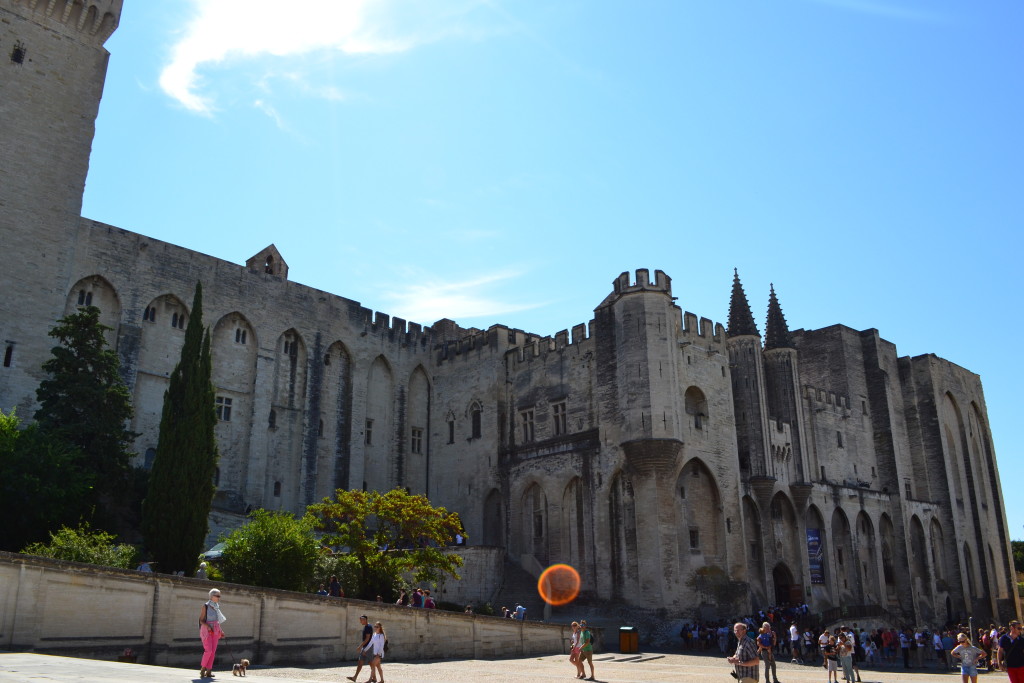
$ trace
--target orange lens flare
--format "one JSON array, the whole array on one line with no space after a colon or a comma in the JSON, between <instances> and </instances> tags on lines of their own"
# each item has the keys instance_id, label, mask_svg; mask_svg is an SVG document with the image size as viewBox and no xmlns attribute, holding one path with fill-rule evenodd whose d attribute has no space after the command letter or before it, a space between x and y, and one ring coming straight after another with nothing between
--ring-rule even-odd
<instances>
[{"instance_id":1,"label":"orange lens flare","mask_svg":"<svg viewBox=\"0 0 1024 683\"><path fill-rule=\"evenodd\" d=\"M541 598L547 603L554 606L560 606L570 603L578 596L581 584L579 572L571 566L566 564L557 564L549 567L539 577L537 587Z\"/></svg>"}]
</instances>

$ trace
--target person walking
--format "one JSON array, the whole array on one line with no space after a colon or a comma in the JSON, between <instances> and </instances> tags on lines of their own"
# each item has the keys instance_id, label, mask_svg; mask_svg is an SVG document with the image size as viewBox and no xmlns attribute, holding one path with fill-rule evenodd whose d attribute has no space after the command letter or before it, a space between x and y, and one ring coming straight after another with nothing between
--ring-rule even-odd
<instances>
[{"instance_id":1,"label":"person walking","mask_svg":"<svg viewBox=\"0 0 1024 683\"><path fill-rule=\"evenodd\" d=\"M213 677L212 669L219 640L225 636L221 626L226 619L220 607L221 592L217 589L210 589L209 594L209 600L202 605L199 621L200 627L200 636L204 649L204 653L201 661L200 678Z\"/></svg>"},{"instance_id":2,"label":"person walking","mask_svg":"<svg viewBox=\"0 0 1024 683\"><path fill-rule=\"evenodd\" d=\"M575 678L582 680L585 676L584 668L581 659L581 643L582 631L578 622L574 621L571 623L572 633L570 640L570 656L569 660L575 667L577 671Z\"/></svg>"},{"instance_id":3,"label":"person walking","mask_svg":"<svg viewBox=\"0 0 1024 683\"><path fill-rule=\"evenodd\" d=\"M997 653L997 664L1000 669L1007 672L1009 679L1011 683L1024 683L1024 633L1022 633L1022 627L1019 621L1014 620L1009 622L1009 631L999 639Z\"/></svg>"},{"instance_id":4,"label":"person walking","mask_svg":"<svg viewBox=\"0 0 1024 683\"><path fill-rule=\"evenodd\" d=\"M764 622L756 638L758 654L764 663L765 677L765 683L779 683L777 675L776 663L774 650L777 643L777 638L769 622Z\"/></svg>"},{"instance_id":5,"label":"person walking","mask_svg":"<svg viewBox=\"0 0 1024 683\"><path fill-rule=\"evenodd\" d=\"M753 639L748 636L746 623L736 622L733 628L733 632L737 640L737 647L735 653L726 659L734 668L733 675L739 683L757 683L759 674L758 647Z\"/></svg>"},{"instance_id":6,"label":"person walking","mask_svg":"<svg viewBox=\"0 0 1024 683\"><path fill-rule=\"evenodd\" d=\"M369 644L374 632L374 628L370 626L366 614L359 617L362 633L362 638L358 648L357 668L354 675L346 678L349 680L355 682L363 666L371 661L371 652L369 648ZM371 666L371 672L370 683L375 683L374 669Z\"/></svg>"},{"instance_id":7,"label":"person walking","mask_svg":"<svg viewBox=\"0 0 1024 683\"><path fill-rule=\"evenodd\" d=\"M583 668L584 662L589 664L590 672L590 677L585 680L596 681L594 670L593 659L593 635L587 626L587 622L583 619L580 623L580 627L582 631L580 641L580 659L579 664L580 672L583 673Z\"/></svg>"},{"instance_id":8,"label":"person walking","mask_svg":"<svg viewBox=\"0 0 1024 683\"><path fill-rule=\"evenodd\" d=\"M373 629L373 633L367 646L371 657L369 665L371 670L371 681L376 680L377 683L384 683L384 678L381 663L387 642L387 639L381 622L375 622Z\"/></svg>"}]
</instances>

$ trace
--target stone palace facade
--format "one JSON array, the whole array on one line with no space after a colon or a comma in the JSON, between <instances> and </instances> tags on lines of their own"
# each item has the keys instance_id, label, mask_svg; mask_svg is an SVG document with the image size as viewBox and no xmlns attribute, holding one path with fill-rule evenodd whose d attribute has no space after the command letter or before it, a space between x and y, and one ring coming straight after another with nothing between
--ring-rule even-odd
<instances>
[{"instance_id":1,"label":"stone palace facade","mask_svg":"<svg viewBox=\"0 0 1024 683\"><path fill-rule=\"evenodd\" d=\"M843 326L790 331L773 290L763 338L737 276L734 280L727 329L677 307L668 274L643 270L618 276L590 322L548 337L496 325L483 331L443 320L426 327L371 311L354 301L295 283L281 254L271 245L240 265L81 217L82 196L108 56L103 44L118 24L122 0L0 0L0 233L6 256L0 304L0 406L31 416L54 321L85 303L100 307L134 399L139 465L147 465L155 452L163 393L179 354L195 284L204 283L206 320L211 327L221 456L215 507L240 514L254 507L297 511L340 488L407 488L461 514L471 543L504 547L510 560L536 575L544 566L563 561L580 569L588 595L682 612L707 601L694 577L719 575L748 585L751 606L806 600L813 608L872 606L895 618L935 623L965 616L1019 615L1007 525L980 377L935 355L904 357L874 329L859 331Z\"/></svg>"}]
</instances>

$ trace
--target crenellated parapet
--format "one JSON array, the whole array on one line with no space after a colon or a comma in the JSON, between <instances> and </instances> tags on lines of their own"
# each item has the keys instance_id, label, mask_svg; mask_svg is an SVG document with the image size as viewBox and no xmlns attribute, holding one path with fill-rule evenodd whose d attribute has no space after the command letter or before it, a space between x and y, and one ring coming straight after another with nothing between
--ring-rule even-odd
<instances>
[{"instance_id":1,"label":"crenellated parapet","mask_svg":"<svg viewBox=\"0 0 1024 683\"><path fill-rule=\"evenodd\" d=\"M811 385L805 385L804 390L804 397L810 406L817 412L825 410L833 410L846 415L850 415L850 400L848 396L845 396L829 390L815 387Z\"/></svg>"},{"instance_id":2,"label":"crenellated parapet","mask_svg":"<svg viewBox=\"0 0 1024 683\"><path fill-rule=\"evenodd\" d=\"M690 312L684 312L681 337L690 343L699 343L703 346L721 351L725 349L726 331L724 326L705 317L698 318L698 316Z\"/></svg>"},{"instance_id":3,"label":"crenellated parapet","mask_svg":"<svg viewBox=\"0 0 1024 683\"><path fill-rule=\"evenodd\" d=\"M648 269L637 269L635 281L631 281L629 272L622 272L613 282L613 291L605 299L599 307L605 306L625 295L644 292L659 292L671 296L671 278L661 270L655 270L655 276L652 282Z\"/></svg>"},{"instance_id":4,"label":"crenellated parapet","mask_svg":"<svg viewBox=\"0 0 1024 683\"><path fill-rule=\"evenodd\" d=\"M613 283L614 293L621 294L640 291L661 291L671 295L671 278L660 270L655 270L655 279L650 281L649 269L637 269L635 282L630 283L630 274L626 272L621 273Z\"/></svg>"},{"instance_id":5,"label":"crenellated parapet","mask_svg":"<svg viewBox=\"0 0 1024 683\"><path fill-rule=\"evenodd\" d=\"M543 363L550 354L560 354L579 350L591 339L593 320L591 322L588 335L587 326L581 325L574 326L571 339L568 330L563 330L557 333L552 337L531 337L522 345L509 350L510 368L514 369L521 364L527 364L539 360Z\"/></svg>"},{"instance_id":6,"label":"crenellated parapet","mask_svg":"<svg viewBox=\"0 0 1024 683\"><path fill-rule=\"evenodd\" d=\"M432 340L429 327L425 331L421 324L412 322L361 306L355 302L351 302L352 306L349 317L350 321L362 327L362 335L373 334L394 342L400 343L404 346L418 345L425 348L429 346Z\"/></svg>"},{"instance_id":7,"label":"crenellated parapet","mask_svg":"<svg viewBox=\"0 0 1024 683\"><path fill-rule=\"evenodd\" d=\"M14 6L26 12L26 17L43 23L60 24L65 31L74 31L80 33L83 39L95 40L101 46L118 26L124 0L12 0Z\"/></svg>"},{"instance_id":8,"label":"crenellated parapet","mask_svg":"<svg viewBox=\"0 0 1024 683\"><path fill-rule=\"evenodd\" d=\"M779 419L770 420L768 434L771 453L774 458L781 461L787 461L792 459L794 438L792 432L792 425Z\"/></svg>"}]
</instances>

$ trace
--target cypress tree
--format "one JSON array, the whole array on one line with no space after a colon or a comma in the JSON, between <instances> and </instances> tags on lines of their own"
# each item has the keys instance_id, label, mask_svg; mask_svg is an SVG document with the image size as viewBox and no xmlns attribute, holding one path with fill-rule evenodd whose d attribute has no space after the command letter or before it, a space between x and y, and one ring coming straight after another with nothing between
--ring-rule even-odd
<instances>
[{"instance_id":1,"label":"cypress tree","mask_svg":"<svg viewBox=\"0 0 1024 683\"><path fill-rule=\"evenodd\" d=\"M180 569L190 575L195 569L208 531L208 518L215 490L213 482L218 458L214 429L217 421L211 377L212 364L210 332L204 329L202 319L202 285L198 282L179 363L170 377L169 386L165 394L156 455L149 481L148 494L143 504L143 532L147 547L159 571L169 573Z\"/></svg>"},{"instance_id":2,"label":"cypress tree","mask_svg":"<svg viewBox=\"0 0 1024 683\"><path fill-rule=\"evenodd\" d=\"M126 427L133 415L130 394L120 374L120 362L115 351L109 348L103 333L112 329L99 323L100 311L96 306L87 306L59 320L49 334L60 342L52 350L52 356L41 367L49 376L41 382L36 393L40 405L35 415L40 431L69 445L81 453L83 467L95 483L90 504L107 511L126 495L131 455L130 447L136 435Z\"/></svg>"}]
</instances>

